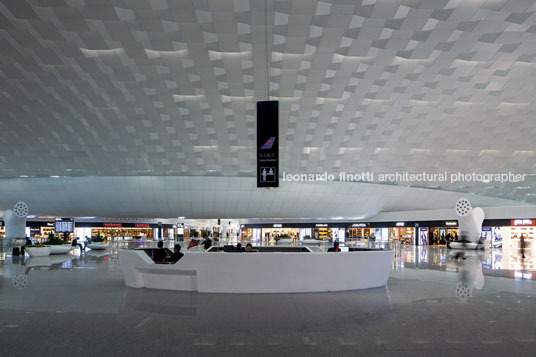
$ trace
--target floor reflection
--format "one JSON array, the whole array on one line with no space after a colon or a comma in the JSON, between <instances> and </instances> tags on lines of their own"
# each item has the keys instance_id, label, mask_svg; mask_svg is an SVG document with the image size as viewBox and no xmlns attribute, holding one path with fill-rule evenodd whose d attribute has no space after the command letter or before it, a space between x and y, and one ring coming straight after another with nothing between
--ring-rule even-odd
<instances>
[{"instance_id":1,"label":"floor reflection","mask_svg":"<svg viewBox=\"0 0 536 357\"><path fill-rule=\"evenodd\" d=\"M484 256L484 252L469 251L452 251L450 255L458 259L459 265L458 278L458 282L456 286L456 296L461 302L466 302L473 297L473 289L481 290L484 286L485 280L481 258Z\"/></svg>"},{"instance_id":2,"label":"floor reflection","mask_svg":"<svg viewBox=\"0 0 536 357\"><path fill-rule=\"evenodd\" d=\"M407 247L399 251L387 287L349 292L293 294L212 294L125 288L116 251L128 245L112 244L107 251L81 251L77 248L69 255L39 259L12 256L9 250L0 252L0 355L42 355L45 349L47 355L63 356L76 354L137 356L158 355L301 356L338 355L502 355L533 356L536 345L534 334L534 314L536 310L536 283L515 274L532 274L532 270L510 270L503 268L505 253L500 250L463 252L463 256L457 252L435 247ZM13 341L24 341L29 338L32 343L21 343L13 347ZM352 279L352 271L348 273L338 278ZM3 353L2 346L8 346L8 353ZM239 270L235 279L241 279Z\"/></svg>"},{"instance_id":3,"label":"floor reflection","mask_svg":"<svg viewBox=\"0 0 536 357\"><path fill-rule=\"evenodd\" d=\"M302 329L313 331L344 327L358 321L362 324L374 316L374 324L381 320L385 324L389 319L388 314L392 307L387 287L359 291L328 293L286 294L205 294L186 292L126 288L118 319L132 328L151 320L180 322L179 332L200 333L206 329L213 329L246 333L256 326L263 326L263 330L270 332L287 333Z\"/></svg>"},{"instance_id":4,"label":"floor reflection","mask_svg":"<svg viewBox=\"0 0 536 357\"><path fill-rule=\"evenodd\" d=\"M486 250L468 251L478 255L481 262L482 269L484 275L495 276L499 276L511 278L536 279L536 274L532 273L536 270L536 257L531 254L526 254L526 258L522 259L521 255L518 249L503 247L505 248L495 248ZM395 271L403 269L427 269L456 272L459 270L458 257L445 247L425 246L403 246L397 253L393 267Z\"/></svg>"}]
</instances>

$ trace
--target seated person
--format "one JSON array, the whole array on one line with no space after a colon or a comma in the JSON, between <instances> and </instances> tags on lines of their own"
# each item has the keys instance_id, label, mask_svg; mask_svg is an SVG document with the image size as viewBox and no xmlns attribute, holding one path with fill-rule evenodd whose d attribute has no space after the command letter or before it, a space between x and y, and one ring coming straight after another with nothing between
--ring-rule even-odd
<instances>
[{"instance_id":1,"label":"seated person","mask_svg":"<svg viewBox=\"0 0 536 357\"><path fill-rule=\"evenodd\" d=\"M238 243L237 243L235 251L240 252L244 251L244 247L243 249L242 246L240 242Z\"/></svg>"},{"instance_id":2,"label":"seated person","mask_svg":"<svg viewBox=\"0 0 536 357\"><path fill-rule=\"evenodd\" d=\"M72 243L72 247L78 247L82 250L84 250L84 246L83 248L82 244L78 243L78 238L74 237L76 238L73 238Z\"/></svg>"},{"instance_id":3,"label":"seated person","mask_svg":"<svg viewBox=\"0 0 536 357\"><path fill-rule=\"evenodd\" d=\"M335 242L334 243L333 247L328 249L328 252L341 252L341 249L339 247L339 242L337 241Z\"/></svg>"},{"instance_id":4,"label":"seated person","mask_svg":"<svg viewBox=\"0 0 536 357\"><path fill-rule=\"evenodd\" d=\"M256 250L255 251L250 243L247 243L245 250L245 252L255 252Z\"/></svg>"},{"instance_id":5,"label":"seated person","mask_svg":"<svg viewBox=\"0 0 536 357\"><path fill-rule=\"evenodd\" d=\"M160 263L165 262L167 255L166 251L163 247L163 241L159 241L157 244L158 249L154 251L153 258L153 259L156 263Z\"/></svg>"},{"instance_id":6,"label":"seated person","mask_svg":"<svg viewBox=\"0 0 536 357\"><path fill-rule=\"evenodd\" d=\"M184 255L184 254L180 252L181 248L181 245L179 244L175 244L174 247L174 251L171 256L170 261L172 262L176 262L181 259Z\"/></svg>"}]
</instances>

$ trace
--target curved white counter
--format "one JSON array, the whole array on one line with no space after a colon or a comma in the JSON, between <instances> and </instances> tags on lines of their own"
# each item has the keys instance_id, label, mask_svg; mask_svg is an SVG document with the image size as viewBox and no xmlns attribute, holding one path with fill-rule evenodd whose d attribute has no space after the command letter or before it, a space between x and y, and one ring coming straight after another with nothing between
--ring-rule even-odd
<instances>
[{"instance_id":1,"label":"curved white counter","mask_svg":"<svg viewBox=\"0 0 536 357\"><path fill-rule=\"evenodd\" d=\"M277 253L273 252L259 253L205 253L187 254L175 264L157 264L142 250L120 250L118 254L126 285L135 288L147 288L214 293L284 293L341 291L371 288L385 285L388 279L395 251L362 251L342 253Z\"/></svg>"}]
</instances>

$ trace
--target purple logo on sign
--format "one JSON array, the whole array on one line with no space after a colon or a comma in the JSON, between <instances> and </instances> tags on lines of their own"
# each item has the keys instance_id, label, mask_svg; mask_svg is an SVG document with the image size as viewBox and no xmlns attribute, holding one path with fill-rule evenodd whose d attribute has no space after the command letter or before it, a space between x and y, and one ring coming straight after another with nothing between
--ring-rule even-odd
<instances>
[{"instance_id":1,"label":"purple logo on sign","mask_svg":"<svg viewBox=\"0 0 536 357\"><path fill-rule=\"evenodd\" d=\"M266 143L260 148L261 150L266 149L272 149L272 147L275 141L276 137L270 137Z\"/></svg>"}]
</instances>

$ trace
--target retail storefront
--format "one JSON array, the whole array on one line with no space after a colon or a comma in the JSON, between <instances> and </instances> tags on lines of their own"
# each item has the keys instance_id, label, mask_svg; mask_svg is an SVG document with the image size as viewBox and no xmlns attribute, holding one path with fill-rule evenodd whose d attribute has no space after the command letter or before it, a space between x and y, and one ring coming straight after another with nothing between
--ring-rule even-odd
<instances>
[{"instance_id":1,"label":"retail storefront","mask_svg":"<svg viewBox=\"0 0 536 357\"><path fill-rule=\"evenodd\" d=\"M242 241L254 241L266 243L274 243L279 240L284 239L290 239L296 242L303 240L314 239L322 241L335 241L344 242L346 239L346 233L347 223L339 224L341 223L292 223L288 224L284 223L277 223L273 224L241 224Z\"/></svg>"},{"instance_id":2,"label":"retail storefront","mask_svg":"<svg viewBox=\"0 0 536 357\"><path fill-rule=\"evenodd\" d=\"M47 240L50 234L56 235L55 226L55 222L31 221L26 223L26 236L37 242L43 242ZM60 237L63 238L63 235Z\"/></svg>"},{"instance_id":3,"label":"retail storefront","mask_svg":"<svg viewBox=\"0 0 536 357\"><path fill-rule=\"evenodd\" d=\"M30 236L36 238L46 238L51 234L55 234L55 226L53 222L42 222L44 223L40 223L37 227L35 226L30 226L31 232L33 228L34 235Z\"/></svg>"},{"instance_id":4,"label":"retail storefront","mask_svg":"<svg viewBox=\"0 0 536 357\"><path fill-rule=\"evenodd\" d=\"M243 241L254 241L266 243L274 243L281 239L291 239L297 242L301 240L308 239L331 240L335 238L344 241L346 234L345 227L332 227L326 223L309 223L305 224L301 223L282 224L277 223L273 224L241 224L241 237Z\"/></svg>"},{"instance_id":5,"label":"retail storefront","mask_svg":"<svg viewBox=\"0 0 536 357\"><path fill-rule=\"evenodd\" d=\"M527 248L531 247L532 242L536 241L536 219L513 219L511 220L499 220L485 221L483 227L482 236L491 240L491 245L496 248L505 247L511 250L520 248L521 238L523 236Z\"/></svg>"},{"instance_id":6,"label":"retail storefront","mask_svg":"<svg viewBox=\"0 0 536 357\"><path fill-rule=\"evenodd\" d=\"M395 222L393 227L389 227L389 240L396 242L400 242L401 244L408 245L412 245L416 243L415 234L415 226L408 226L408 222Z\"/></svg>"},{"instance_id":7,"label":"retail storefront","mask_svg":"<svg viewBox=\"0 0 536 357\"><path fill-rule=\"evenodd\" d=\"M459 235L458 222L456 221L443 221L440 226L434 226L429 228L428 243L430 245L435 245L446 246L448 242L454 241L458 239Z\"/></svg>"},{"instance_id":8,"label":"retail storefront","mask_svg":"<svg viewBox=\"0 0 536 357\"><path fill-rule=\"evenodd\" d=\"M126 240L152 240L154 236L154 231L149 224L133 224L133 228L131 225L120 223L103 223L101 227L97 226L95 227L77 227L77 236L82 237L92 237L101 236L108 240L113 240L117 241Z\"/></svg>"},{"instance_id":9,"label":"retail storefront","mask_svg":"<svg viewBox=\"0 0 536 357\"><path fill-rule=\"evenodd\" d=\"M37 221L28 221L26 228L26 235L39 243L47 240L50 233L69 240L75 237L80 238L83 242L86 237L93 237L100 235L104 237L108 240L141 240L164 239L175 239L177 230L173 225L165 224L123 223L77 222L73 219L56 219L55 222Z\"/></svg>"},{"instance_id":10,"label":"retail storefront","mask_svg":"<svg viewBox=\"0 0 536 357\"><path fill-rule=\"evenodd\" d=\"M346 230L346 234L347 240L357 240L368 239L374 231L374 228L370 228L370 224L368 223L352 223Z\"/></svg>"},{"instance_id":11,"label":"retail storefront","mask_svg":"<svg viewBox=\"0 0 536 357\"><path fill-rule=\"evenodd\" d=\"M261 228L261 240L271 242L281 239L288 239L299 240L299 235L300 231L299 228L282 227L282 225L274 224L273 227L267 228Z\"/></svg>"}]
</instances>

